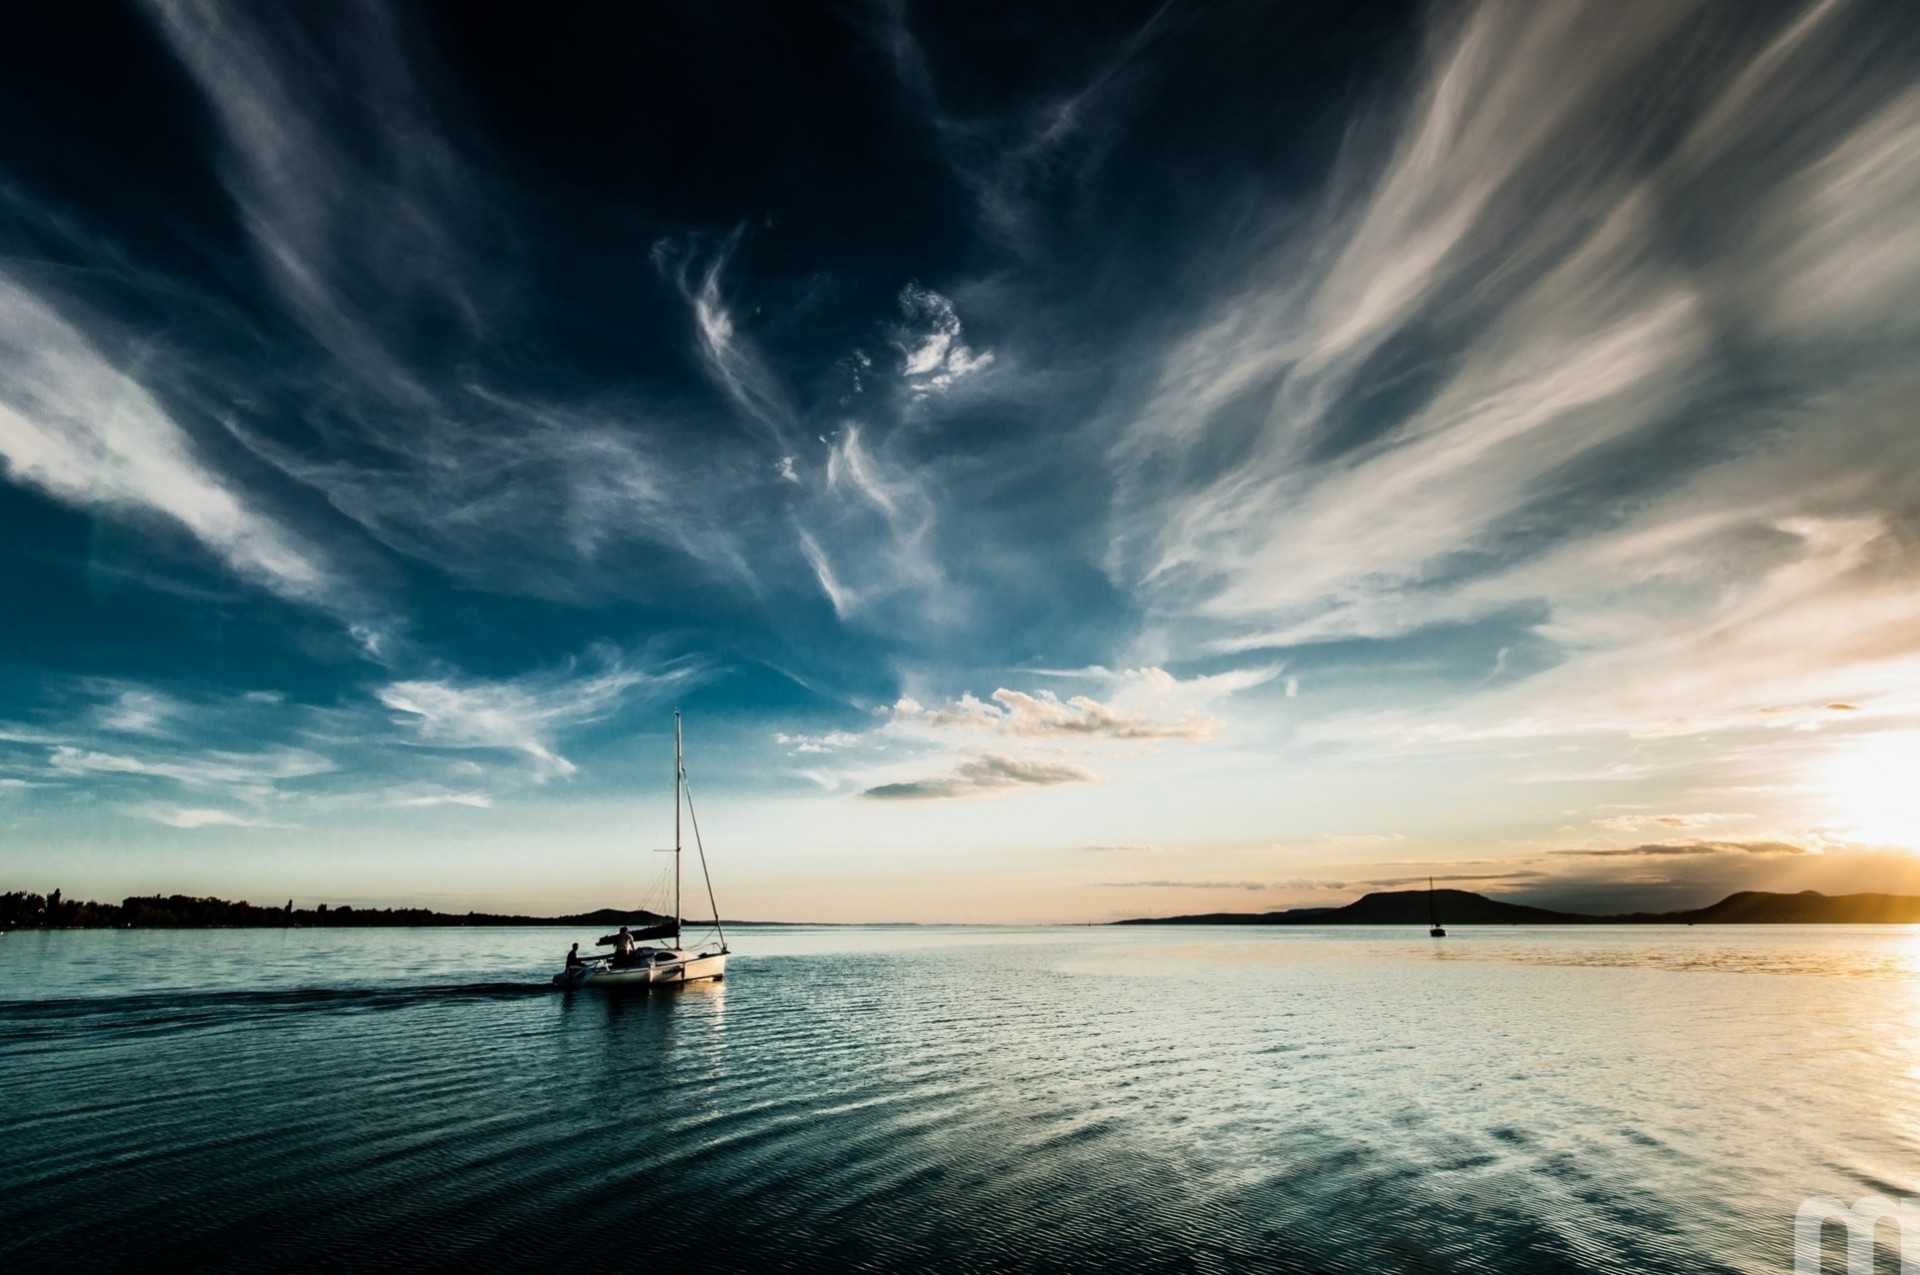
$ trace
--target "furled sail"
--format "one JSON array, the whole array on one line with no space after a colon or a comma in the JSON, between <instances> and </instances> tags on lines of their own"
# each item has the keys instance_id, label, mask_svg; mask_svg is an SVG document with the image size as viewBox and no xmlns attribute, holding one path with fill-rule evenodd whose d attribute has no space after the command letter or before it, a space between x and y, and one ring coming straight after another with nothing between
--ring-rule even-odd
<instances>
[{"instance_id":1,"label":"furled sail","mask_svg":"<svg viewBox=\"0 0 1920 1275\"><path fill-rule=\"evenodd\" d=\"M637 942L674 937L678 935L680 926L675 922L670 920L654 926L629 930L630 937ZM611 946L617 942L618 937L617 933L603 936L597 940L598 945Z\"/></svg>"}]
</instances>

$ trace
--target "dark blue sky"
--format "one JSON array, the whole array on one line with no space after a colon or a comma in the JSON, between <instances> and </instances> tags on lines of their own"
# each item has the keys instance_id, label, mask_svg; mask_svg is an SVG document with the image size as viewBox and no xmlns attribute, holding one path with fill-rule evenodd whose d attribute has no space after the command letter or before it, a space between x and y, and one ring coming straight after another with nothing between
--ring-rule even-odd
<instances>
[{"instance_id":1,"label":"dark blue sky","mask_svg":"<svg viewBox=\"0 0 1920 1275\"><path fill-rule=\"evenodd\" d=\"M1309 900L1428 870L1546 901L1663 900L1747 882L1902 880L1920 813L1880 809L1855 780L1911 750L1916 711L1914 284L1920 283L1920 26L1905 5L1801 4L886 5L60 5L11 12L0 63L0 870L18 885L512 901L570 901L629 889L608 861L656 793L666 708L685 706L731 819L746 912L827 914L855 883L880 881L848 915L1059 917ZM551 857L589 848L600 868L563 877Z\"/></svg>"}]
</instances>

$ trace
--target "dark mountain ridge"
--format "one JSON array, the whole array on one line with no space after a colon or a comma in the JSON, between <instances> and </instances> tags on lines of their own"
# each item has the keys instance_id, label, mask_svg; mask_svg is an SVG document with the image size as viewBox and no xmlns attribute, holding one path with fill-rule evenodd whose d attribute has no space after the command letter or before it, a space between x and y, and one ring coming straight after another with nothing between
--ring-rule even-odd
<instances>
[{"instance_id":1,"label":"dark mountain ridge","mask_svg":"<svg viewBox=\"0 0 1920 1275\"><path fill-rule=\"evenodd\" d=\"M1501 902L1473 892L1449 889L1433 891L1430 906L1442 925L1529 924L1711 924L1920 923L1920 896L1868 893L1833 896L1810 890L1789 894L1743 890L1707 907L1673 912L1595 915L1557 911ZM1343 907L1296 909L1263 913L1218 913L1124 920L1113 924L1393 925L1427 923L1430 913L1429 892L1421 890L1370 893Z\"/></svg>"}]
</instances>

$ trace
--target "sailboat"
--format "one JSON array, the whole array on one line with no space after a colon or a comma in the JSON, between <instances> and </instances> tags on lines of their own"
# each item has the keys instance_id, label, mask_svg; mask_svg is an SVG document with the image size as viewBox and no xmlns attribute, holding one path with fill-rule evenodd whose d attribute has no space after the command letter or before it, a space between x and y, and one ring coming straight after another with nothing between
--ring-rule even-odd
<instances>
[{"instance_id":1,"label":"sailboat","mask_svg":"<svg viewBox=\"0 0 1920 1275\"><path fill-rule=\"evenodd\" d=\"M685 771L680 711L674 713L675 764L674 861L674 894L672 914L664 923L626 934L632 950L592 955L554 975L553 983L569 990L585 988L609 991L641 990L653 987L723 979L729 952L714 896ZM682 946L682 812L683 804L691 822L713 919L714 940L693 949ZM620 934L601 936L598 946L614 946L620 943ZM671 939L667 946L632 946L656 939Z\"/></svg>"},{"instance_id":2,"label":"sailboat","mask_svg":"<svg viewBox=\"0 0 1920 1275\"><path fill-rule=\"evenodd\" d=\"M1430 876L1429 885L1430 929L1430 937L1438 938L1445 937L1447 932L1438 922L1433 879Z\"/></svg>"}]
</instances>

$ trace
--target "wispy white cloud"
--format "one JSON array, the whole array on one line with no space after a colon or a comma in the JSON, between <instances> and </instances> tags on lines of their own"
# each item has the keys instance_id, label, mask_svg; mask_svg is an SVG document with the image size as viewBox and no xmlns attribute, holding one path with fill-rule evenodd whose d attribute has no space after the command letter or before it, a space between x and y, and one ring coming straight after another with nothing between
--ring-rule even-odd
<instances>
[{"instance_id":1,"label":"wispy white cloud","mask_svg":"<svg viewBox=\"0 0 1920 1275\"><path fill-rule=\"evenodd\" d=\"M634 405L526 401L471 385L402 421L370 410L354 414L351 432L329 440L330 454L310 455L236 422L229 425L239 439L286 474L311 487L390 549L433 565L467 584L495 591L572 599L626 594L645 585L629 569L636 546L669 548L713 577L752 580L740 532L751 518L721 519L734 485L717 451L710 462L666 455L649 439L647 411ZM377 659L394 638L389 626L366 624L354 634Z\"/></svg>"},{"instance_id":2,"label":"wispy white cloud","mask_svg":"<svg viewBox=\"0 0 1920 1275\"><path fill-rule=\"evenodd\" d=\"M331 16L356 31L349 63L330 63L291 13L232 5L153 0L147 5L155 25L202 92L227 144L222 173L254 243L256 256L295 317L360 384L400 403L423 404L428 393L388 339L411 303L430 297L477 332L482 322L466 282L483 274L467 268L466 251L449 227L471 223L485 202L471 198L480 181L457 159L403 56L395 13L373 4L345 2Z\"/></svg>"},{"instance_id":3,"label":"wispy white cloud","mask_svg":"<svg viewBox=\"0 0 1920 1275\"><path fill-rule=\"evenodd\" d=\"M655 265L678 287L692 313L696 349L703 373L773 452L764 464L783 487L774 503L787 512L792 545L840 619L878 630L917 626L953 611L958 597L937 559L933 538L937 507L933 475L892 455L889 427L898 421L849 417L816 438L825 455L815 462L805 458L801 423L807 416L774 362L750 335L724 293L724 275L741 241L739 231L704 255L686 245L662 240L653 250ZM910 284L900 302L911 327L899 329L905 379L915 393L941 392L992 361L965 345L951 301ZM857 381L873 360L857 349L849 359ZM733 539L732 529L701 523L722 544ZM765 499L740 491L732 503L751 505Z\"/></svg>"},{"instance_id":4,"label":"wispy white cloud","mask_svg":"<svg viewBox=\"0 0 1920 1275\"><path fill-rule=\"evenodd\" d=\"M574 775L579 767L558 751L563 734L611 716L637 687L658 692L694 676L692 667L632 668L610 649L598 649L587 658L511 680L488 681L451 675L395 681L377 689L376 696L422 743L443 748L496 750L520 754L531 760L535 782Z\"/></svg>"},{"instance_id":5,"label":"wispy white cloud","mask_svg":"<svg viewBox=\"0 0 1920 1275\"><path fill-rule=\"evenodd\" d=\"M222 822L276 828L294 816L308 822L387 809L488 808L519 789L576 772L576 761L562 752L574 735L641 697L688 683L697 673L689 661L641 662L604 647L581 657L515 678L493 681L447 672L396 681L325 704L292 703L275 691L169 694L140 684L89 678L50 696L32 723L0 723L0 772L36 787L60 787L112 796L128 813L184 827ZM226 819L205 811L233 811L236 803L248 811ZM244 750L225 743L240 737L254 741ZM157 792L173 796L171 804L151 800Z\"/></svg>"},{"instance_id":6,"label":"wispy white cloud","mask_svg":"<svg viewBox=\"0 0 1920 1275\"><path fill-rule=\"evenodd\" d=\"M484 809L493 806L493 799L485 793L471 792L437 792L409 795L396 795L390 802L397 807L410 808L456 805Z\"/></svg>"},{"instance_id":7,"label":"wispy white cloud","mask_svg":"<svg viewBox=\"0 0 1920 1275\"><path fill-rule=\"evenodd\" d=\"M1719 34L1712 57L1676 34L1691 10L1657 6L1624 23L1610 4L1563 4L1524 12L1481 3L1439 23L1421 82L1384 156L1358 130L1320 216L1277 224L1237 284L1159 358L1151 392L1110 453L1118 489L1112 575L1144 598L1163 642L1224 652L1356 639L1416 641L1425 629L1535 615L1526 670L1505 643L1496 678L1412 705L1313 721L1307 739L1421 742L1593 732L1635 735L1820 725L1828 701L1903 712L1920 663L1920 611L1908 547L1920 506L1893 476L1920 464L1909 408L1917 385L1902 351L1918 320L1903 300L1920 287L1920 224L1906 214L1920 181L1920 107L1910 67L1877 47L1865 7L1821 0L1767 26L1704 18ZM1673 125L1659 140L1618 111L1631 97ZM1796 722L1776 714L1782 703L1811 706Z\"/></svg>"},{"instance_id":8,"label":"wispy white cloud","mask_svg":"<svg viewBox=\"0 0 1920 1275\"><path fill-rule=\"evenodd\" d=\"M1102 50L1080 79L1000 117L963 117L944 102L923 47L910 26L905 4L895 0L879 6L878 41L891 60L902 90L932 134L939 155L959 183L971 194L981 225L1001 243L1022 256L1037 257L1044 246L1036 212L1039 191L1064 179L1082 178L1098 165L1122 109L1128 70L1163 28L1171 4L1164 4L1111 49Z\"/></svg>"},{"instance_id":9,"label":"wispy white cloud","mask_svg":"<svg viewBox=\"0 0 1920 1275\"><path fill-rule=\"evenodd\" d=\"M778 733L774 735L775 742L797 754L817 753L822 754L859 746L863 741L862 735L844 731L830 731L815 735Z\"/></svg>"},{"instance_id":10,"label":"wispy white cloud","mask_svg":"<svg viewBox=\"0 0 1920 1275\"><path fill-rule=\"evenodd\" d=\"M1220 582L1197 602L1202 612L1226 618L1283 618L1292 622L1259 642L1299 642L1381 629L1381 611L1447 556L1471 548L1534 500L1543 479L1645 427L1681 401L1690 357L1699 349L1698 302L1683 286L1637 289L1621 284L1628 259L1641 250L1632 229L1644 210L1632 200L1594 231L1583 251L1544 279L1426 408L1394 429L1386 440L1336 464L1315 464L1291 454L1313 440L1300 419L1289 417L1258 463L1222 479L1183 508L1148 575L1203 572Z\"/></svg>"},{"instance_id":11,"label":"wispy white cloud","mask_svg":"<svg viewBox=\"0 0 1920 1275\"><path fill-rule=\"evenodd\" d=\"M13 280L0 273L0 459L10 480L39 489L63 502L108 517L158 517L180 526L235 573L292 599L309 602L338 601L347 590L316 548L253 504L206 460L186 432L137 379L136 370L119 368L73 326Z\"/></svg>"},{"instance_id":12,"label":"wispy white cloud","mask_svg":"<svg viewBox=\"0 0 1920 1275\"><path fill-rule=\"evenodd\" d=\"M249 753L217 751L188 753L113 753L63 744L54 746L47 762L52 772L74 776L113 774L157 778L200 789L225 789L264 794L281 781L323 774L336 768L331 759L300 749L280 749Z\"/></svg>"},{"instance_id":13,"label":"wispy white cloud","mask_svg":"<svg viewBox=\"0 0 1920 1275\"><path fill-rule=\"evenodd\" d=\"M324 371L289 370L308 406L296 428L243 411L220 413L233 436L284 473L312 488L386 547L433 565L472 587L570 600L646 590L626 565L635 546L671 548L708 576L752 583L739 518L718 516L750 482L739 478L730 440L709 437L692 457L663 449L658 409L635 401L504 392L488 384L487 348L511 291L513 258L499 252L495 179L456 144L461 121L445 116L408 51L408 16L351 0L333 16L356 31L350 44L322 50L286 11L152 0L153 23L203 93L225 141L219 169L254 245L256 259L286 310L325 351ZM694 288L704 334L738 387L756 385L718 300L718 260ZM464 358L413 358L422 310L436 316L436 337L466 345ZM227 370L236 399L259 398L259 375Z\"/></svg>"},{"instance_id":14,"label":"wispy white cloud","mask_svg":"<svg viewBox=\"0 0 1920 1275\"><path fill-rule=\"evenodd\" d=\"M925 479L871 447L859 423L848 421L828 441L823 484L801 508L797 544L839 617L873 627L905 626L917 630L952 614L962 601L937 559L933 539L937 507Z\"/></svg>"},{"instance_id":15,"label":"wispy white cloud","mask_svg":"<svg viewBox=\"0 0 1920 1275\"><path fill-rule=\"evenodd\" d=\"M1699 813L1650 815L1632 814L1606 817L1595 821L1597 826L1611 831L1637 833L1651 828L1680 830L1700 828L1752 819L1750 814L1718 812L1697 812Z\"/></svg>"},{"instance_id":16,"label":"wispy white cloud","mask_svg":"<svg viewBox=\"0 0 1920 1275\"><path fill-rule=\"evenodd\" d=\"M798 543L804 557L813 571L822 592L828 599L836 615L844 619L854 613L860 605L860 597L840 581L826 552L810 532L801 530L798 537Z\"/></svg>"},{"instance_id":17,"label":"wispy white cloud","mask_svg":"<svg viewBox=\"0 0 1920 1275\"><path fill-rule=\"evenodd\" d=\"M1130 741L1173 739L1199 740L1211 737L1222 726L1220 720L1189 713L1174 721L1153 721L1143 714L1126 714L1084 695L1063 700L1046 690L1031 694L1002 688L992 692L990 704L968 694L931 709L905 696L893 706L891 721L899 726L935 730L957 729L1023 737L1100 737Z\"/></svg>"},{"instance_id":18,"label":"wispy white cloud","mask_svg":"<svg viewBox=\"0 0 1920 1275\"><path fill-rule=\"evenodd\" d=\"M1839 332L1856 334L1889 324L1910 332L1919 321L1904 302L1913 281L1920 278L1920 235L1909 214L1920 194L1920 88L1901 96L1838 143L1830 153L1803 173L1774 211L1769 231L1778 241L1781 270L1768 277L1774 288L1765 312L1773 323L1800 334L1827 337Z\"/></svg>"},{"instance_id":19,"label":"wispy white cloud","mask_svg":"<svg viewBox=\"0 0 1920 1275\"><path fill-rule=\"evenodd\" d=\"M192 830L213 827L268 828L291 828L295 826L258 817L246 816L215 808L152 808L140 812L146 817L170 827Z\"/></svg>"},{"instance_id":20,"label":"wispy white cloud","mask_svg":"<svg viewBox=\"0 0 1920 1275\"><path fill-rule=\"evenodd\" d=\"M1804 446L1726 469L1651 506L1616 532L1578 543L1463 592L1463 600L1496 596L1514 599L1549 591L1558 605L1547 635L1567 649L1566 659L1528 679L1415 714L1397 712L1372 720L1333 718L1308 729L1327 739L1383 731L1408 739L1531 738L1599 733L1651 738L1733 730L1764 731L1843 724L1867 711L1884 714L1920 710L1914 687L1920 674L1920 602L1907 561L1906 532L1889 515L1845 513L1854 483L1823 495L1833 510L1824 516L1790 515L1824 500L1818 489L1793 488L1793 475L1814 473L1835 459L1836 444L1808 439ZM1920 448L1889 433L1879 436L1879 457L1897 466L1911 463ZM1867 446L1875 431L1864 430L1854 444Z\"/></svg>"},{"instance_id":21,"label":"wispy white cloud","mask_svg":"<svg viewBox=\"0 0 1920 1275\"><path fill-rule=\"evenodd\" d=\"M723 273L738 244L739 230L711 252L702 267L688 249L663 241L655 245L653 255L656 265L675 279L693 315L697 348L704 371L733 404L771 440L784 449L798 415L788 391L755 342L742 329L722 290ZM783 467L791 471L791 453L783 456Z\"/></svg>"},{"instance_id":22,"label":"wispy white cloud","mask_svg":"<svg viewBox=\"0 0 1920 1275\"><path fill-rule=\"evenodd\" d=\"M1119 696L1139 699L1143 693L1154 701L1180 700L1198 705L1205 705L1271 682L1283 671L1284 665L1276 663L1264 663L1213 674L1204 674L1181 678L1157 665L1112 669L1098 664L1070 669L1031 667L1020 670L1032 675L1071 680L1104 682L1113 687Z\"/></svg>"},{"instance_id":23,"label":"wispy white cloud","mask_svg":"<svg viewBox=\"0 0 1920 1275\"><path fill-rule=\"evenodd\" d=\"M1681 840L1647 843L1626 847L1603 847L1572 849L1552 851L1554 855L1591 858L1632 858L1686 856L1722 854L1775 855L1798 855L1810 853L1807 847L1792 842L1778 841Z\"/></svg>"},{"instance_id":24,"label":"wispy white cloud","mask_svg":"<svg viewBox=\"0 0 1920 1275\"><path fill-rule=\"evenodd\" d=\"M111 698L96 711L96 721L100 728L115 733L146 735L161 733L162 727L181 715L183 706L171 697L144 687L107 685L106 689Z\"/></svg>"}]
</instances>

